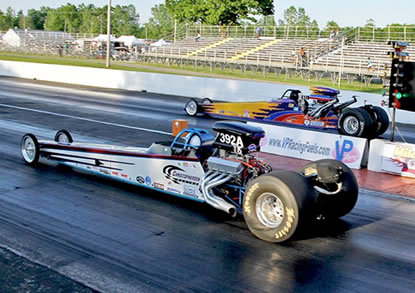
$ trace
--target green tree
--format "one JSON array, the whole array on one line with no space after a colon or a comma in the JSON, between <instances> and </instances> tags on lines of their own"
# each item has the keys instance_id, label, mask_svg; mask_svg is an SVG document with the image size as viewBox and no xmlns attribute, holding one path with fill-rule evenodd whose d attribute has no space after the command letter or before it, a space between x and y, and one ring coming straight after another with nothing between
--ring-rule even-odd
<instances>
[{"instance_id":1,"label":"green tree","mask_svg":"<svg viewBox=\"0 0 415 293\"><path fill-rule=\"evenodd\" d=\"M274 15L264 15L258 20L257 24L261 26L275 26L276 24L275 20Z\"/></svg>"},{"instance_id":2,"label":"green tree","mask_svg":"<svg viewBox=\"0 0 415 293\"><path fill-rule=\"evenodd\" d=\"M188 22L192 23L199 22L212 25L226 25L239 24L241 20L250 20L254 22L257 20L253 16L260 15L268 15L273 14L274 11L273 0L166 0L166 6L170 13L170 14L174 16L178 22Z\"/></svg>"},{"instance_id":3,"label":"green tree","mask_svg":"<svg viewBox=\"0 0 415 293\"><path fill-rule=\"evenodd\" d=\"M278 22L280 26L290 26L284 31L285 37L308 38L313 37L317 37L319 33L318 25L316 20L311 20L309 16L306 13L304 8L298 8L298 11L294 6L290 6L289 8L285 10L283 16L283 20L280 19Z\"/></svg>"},{"instance_id":4,"label":"green tree","mask_svg":"<svg viewBox=\"0 0 415 293\"><path fill-rule=\"evenodd\" d=\"M6 10L6 14L4 16L4 20L6 29L13 28L18 26L18 20L16 16L15 11L10 7L9 6Z\"/></svg>"},{"instance_id":5,"label":"green tree","mask_svg":"<svg viewBox=\"0 0 415 293\"><path fill-rule=\"evenodd\" d=\"M174 34L174 19L164 4L156 5L151 9L152 16L146 25L147 33L147 38L153 39L157 39L165 37Z\"/></svg>"},{"instance_id":6,"label":"green tree","mask_svg":"<svg viewBox=\"0 0 415 293\"><path fill-rule=\"evenodd\" d=\"M78 10L76 6L69 3L66 5L62 6L58 8L58 12L63 20L64 21L63 28L64 32L68 32L73 33L78 31L80 25L80 21L78 13Z\"/></svg>"},{"instance_id":7,"label":"green tree","mask_svg":"<svg viewBox=\"0 0 415 293\"><path fill-rule=\"evenodd\" d=\"M139 15L136 11L134 5L122 6L118 5L112 8L112 12L111 23L112 29L112 33L118 36L123 35L137 35L139 32Z\"/></svg>"},{"instance_id":8,"label":"green tree","mask_svg":"<svg viewBox=\"0 0 415 293\"><path fill-rule=\"evenodd\" d=\"M330 31L331 30L335 30L340 27L339 26L334 20L330 20L332 21L328 21L326 25L326 30Z\"/></svg>"},{"instance_id":9,"label":"green tree","mask_svg":"<svg viewBox=\"0 0 415 293\"><path fill-rule=\"evenodd\" d=\"M23 29L27 28L26 17L23 12L22 10L19 10L16 16L17 21L18 23L18 27L22 29Z\"/></svg>"},{"instance_id":10,"label":"green tree","mask_svg":"<svg viewBox=\"0 0 415 293\"><path fill-rule=\"evenodd\" d=\"M285 25L296 25L297 23L297 10L294 6L290 6L289 8L285 10L283 16L284 20L281 21L280 24Z\"/></svg>"},{"instance_id":11,"label":"green tree","mask_svg":"<svg viewBox=\"0 0 415 293\"><path fill-rule=\"evenodd\" d=\"M296 25L303 26L307 26L311 24L311 21L309 16L305 13L305 9L300 7L298 10L297 17L297 21Z\"/></svg>"},{"instance_id":12,"label":"green tree","mask_svg":"<svg viewBox=\"0 0 415 293\"><path fill-rule=\"evenodd\" d=\"M304 8L298 8L298 11L294 6L290 6L289 8L285 10L283 16L283 20L279 20L279 24L281 25L300 26L309 26L313 24L313 22L310 18L306 13Z\"/></svg>"},{"instance_id":13,"label":"green tree","mask_svg":"<svg viewBox=\"0 0 415 293\"><path fill-rule=\"evenodd\" d=\"M26 27L28 28L41 30L44 29L45 22L47 14L50 9L51 8L47 7L42 6L39 10L33 9L29 9L28 12L26 19Z\"/></svg>"},{"instance_id":14,"label":"green tree","mask_svg":"<svg viewBox=\"0 0 415 293\"><path fill-rule=\"evenodd\" d=\"M365 27L375 27L375 21L372 19L368 19L366 22Z\"/></svg>"},{"instance_id":15,"label":"green tree","mask_svg":"<svg viewBox=\"0 0 415 293\"><path fill-rule=\"evenodd\" d=\"M50 9L47 14L45 23L44 28L45 30L52 31L63 31L64 29L64 19L57 9Z\"/></svg>"},{"instance_id":16,"label":"green tree","mask_svg":"<svg viewBox=\"0 0 415 293\"><path fill-rule=\"evenodd\" d=\"M0 10L0 31L4 31L8 29L7 24L6 26L5 16L3 12L3 11Z\"/></svg>"},{"instance_id":17,"label":"green tree","mask_svg":"<svg viewBox=\"0 0 415 293\"><path fill-rule=\"evenodd\" d=\"M79 16L79 23L78 32L83 33L95 33L99 32L99 18L97 17L95 12L96 10L95 5L91 4L87 6L85 4L81 4L78 6Z\"/></svg>"}]
</instances>

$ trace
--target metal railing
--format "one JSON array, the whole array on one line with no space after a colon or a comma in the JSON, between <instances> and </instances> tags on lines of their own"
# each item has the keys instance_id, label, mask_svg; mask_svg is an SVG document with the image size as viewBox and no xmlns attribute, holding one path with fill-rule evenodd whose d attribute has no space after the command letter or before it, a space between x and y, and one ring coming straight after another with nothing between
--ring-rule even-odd
<instances>
[{"instance_id":1,"label":"metal railing","mask_svg":"<svg viewBox=\"0 0 415 293\"><path fill-rule=\"evenodd\" d=\"M361 41L375 41L379 42L391 40L410 41L415 42L415 26L388 26L386 27L361 27L355 28L355 39Z\"/></svg>"},{"instance_id":2,"label":"metal railing","mask_svg":"<svg viewBox=\"0 0 415 293\"><path fill-rule=\"evenodd\" d=\"M411 25L403 26L392 26L381 27L369 26L352 28L347 30L348 38L365 41L383 41L392 40L415 41L415 26ZM261 36L265 37L285 39L311 39L330 38L330 28L321 28L313 26L294 26L284 25L282 26L261 26ZM222 26L200 25L185 25L185 29L184 37L194 37L200 32L203 37L225 37L248 38L256 37L256 25L234 26Z\"/></svg>"}]
</instances>

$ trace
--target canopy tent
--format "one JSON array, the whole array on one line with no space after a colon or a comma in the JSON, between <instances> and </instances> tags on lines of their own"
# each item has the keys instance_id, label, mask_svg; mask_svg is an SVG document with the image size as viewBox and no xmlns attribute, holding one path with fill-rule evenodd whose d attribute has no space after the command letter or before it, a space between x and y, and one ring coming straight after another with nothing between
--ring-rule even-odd
<instances>
[{"instance_id":1,"label":"canopy tent","mask_svg":"<svg viewBox=\"0 0 415 293\"><path fill-rule=\"evenodd\" d=\"M140 46L145 46L146 44L146 43L140 40L134 36L128 36L122 35L124 36L121 36L115 40L116 42L123 43L125 47Z\"/></svg>"},{"instance_id":2,"label":"canopy tent","mask_svg":"<svg viewBox=\"0 0 415 293\"><path fill-rule=\"evenodd\" d=\"M170 45L170 43L165 41L166 40L161 39L159 40L158 41L151 44L149 45L152 47L159 47L166 46Z\"/></svg>"},{"instance_id":3,"label":"canopy tent","mask_svg":"<svg viewBox=\"0 0 415 293\"><path fill-rule=\"evenodd\" d=\"M93 39L94 41L101 42L106 42L108 38L108 35L106 34L101 34L99 35ZM110 42L115 42L116 39L114 35L110 35Z\"/></svg>"}]
</instances>

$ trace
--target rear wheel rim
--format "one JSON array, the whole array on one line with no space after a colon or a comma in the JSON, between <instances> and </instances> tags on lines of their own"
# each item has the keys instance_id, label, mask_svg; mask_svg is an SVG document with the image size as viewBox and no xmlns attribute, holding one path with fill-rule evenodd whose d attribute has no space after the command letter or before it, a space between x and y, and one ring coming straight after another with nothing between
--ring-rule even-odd
<instances>
[{"instance_id":1,"label":"rear wheel rim","mask_svg":"<svg viewBox=\"0 0 415 293\"><path fill-rule=\"evenodd\" d=\"M358 132L359 126L359 121L356 117L352 116L348 116L350 117L345 118L344 123L343 122L345 132L349 134L353 134Z\"/></svg>"},{"instance_id":2,"label":"rear wheel rim","mask_svg":"<svg viewBox=\"0 0 415 293\"><path fill-rule=\"evenodd\" d=\"M282 202L279 197L272 193L267 192L260 195L256 202L256 214L260 222L265 226L269 228L275 228L279 226L283 222L284 218L284 206Z\"/></svg>"},{"instance_id":3,"label":"rear wheel rim","mask_svg":"<svg viewBox=\"0 0 415 293\"><path fill-rule=\"evenodd\" d=\"M196 102L192 101L190 101L186 106L186 111L188 114L193 116L194 115L197 113L197 106Z\"/></svg>"},{"instance_id":4,"label":"rear wheel rim","mask_svg":"<svg viewBox=\"0 0 415 293\"><path fill-rule=\"evenodd\" d=\"M30 137L29 136L24 138L21 151L24 158L27 162L33 162L36 156L36 148L34 140Z\"/></svg>"}]
</instances>

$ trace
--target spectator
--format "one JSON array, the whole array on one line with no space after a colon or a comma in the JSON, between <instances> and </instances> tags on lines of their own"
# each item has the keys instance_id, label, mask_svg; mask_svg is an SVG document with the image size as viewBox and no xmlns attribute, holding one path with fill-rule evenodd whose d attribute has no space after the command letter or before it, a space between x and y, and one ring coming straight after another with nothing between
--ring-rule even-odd
<instances>
[{"instance_id":1,"label":"spectator","mask_svg":"<svg viewBox=\"0 0 415 293\"><path fill-rule=\"evenodd\" d=\"M261 26L257 26L256 31L256 37L259 38L261 36L262 30Z\"/></svg>"},{"instance_id":2,"label":"spectator","mask_svg":"<svg viewBox=\"0 0 415 293\"><path fill-rule=\"evenodd\" d=\"M63 55L63 46L62 45L58 45L58 51L59 57L62 57Z\"/></svg>"},{"instance_id":3,"label":"spectator","mask_svg":"<svg viewBox=\"0 0 415 293\"><path fill-rule=\"evenodd\" d=\"M335 36L335 32L333 28L330 32L330 39L333 39Z\"/></svg>"},{"instance_id":4,"label":"spectator","mask_svg":"<svg viewBox=\"0 0 415 293\"><path fill-rule=\"evenodd\" d=\"M300 50L299 54L300 56L300 61L301 67L306 66L306 53L304 49L304 48L301 47Z\"/></svg>"},{"instance_id":5,"label":"spectator","mask_svg":"<svg viewBox=\"0 0 415 293\"><path fill-rule=\"evenodd\" d=\"M294 48L291 50L291 54L294 67L295 66L297 65L297 57L296 50Z\"/></svg>"},{"instance_id":6,"label":"spectator","mask_svg":"<svg viewBox=\"0 0 415 293\"><path fill-rule=\"evenodd\" d=\"M370 57L368 57L367 64L368 71L372 71L374 70L373 66L373 62Z\"/></svg>"},{"instance_id":7,"label":"spectator","mask_svg":"<svg viewBox=\"0 0 415 293\"><path fill-rule=\"evenodd\" d=\"M335 33L335 37L338 38L340 33L340 31L339 27L338 27Z\"/></svg>"},{"instance_id":8,"label":"spectator","mask_svg":"<svg viewBox=\"0 0 415 293\"><path fill-rule=\"evenodd\" d=\"M195 38L195 42L198 42L200 40L201 36L200 32L198 32L197 36Z\"/></svg>"}]
</instances>

